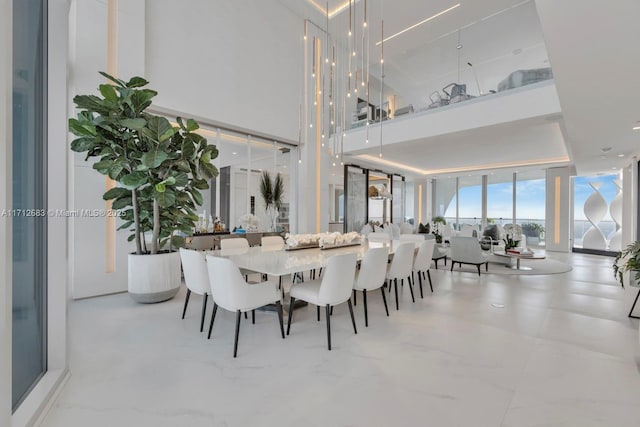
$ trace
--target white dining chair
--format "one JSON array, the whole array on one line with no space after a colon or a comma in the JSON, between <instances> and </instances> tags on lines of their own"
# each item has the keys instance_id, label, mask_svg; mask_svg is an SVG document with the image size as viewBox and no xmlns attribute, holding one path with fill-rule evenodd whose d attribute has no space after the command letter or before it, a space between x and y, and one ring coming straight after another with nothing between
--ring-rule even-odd
<instances>
[{"instance_id":1,"label":"white dining chair","mask_svg":"<svg viewBox=\"0 0 640 427\"><path fill-rule=\"evenodd\" d=\"M402 234L399 236L399 240L404 242L405 241L409 242L420 243L424 241L425 239L425 235L423 234Z\"/></svg>"},{"instance_id":2,"label":"white dining chair","mask_svg":"<svg viewBox=\"0 0 640 427\"><path fill-rule=\"evenodd\" d=\"M284 248L285 244L284 239L280 236L263 236L261 239L261 245L262 247L266 247L272 249L280 249Z\"/></svg>"},{"instance_id":3,"label":"white dining chair","mask_svg":"<svg viewBox=\"0 0 640 427\"><path fill-rule=\"evenodd\" d=\"M284 339L283 317L280 293L277 289L277 284L269 281L249 285L243 278L238 267L229 259L207 255L206 259L210 282L210 286L214 304L209 330L208 339L211 337L215 316L219 307L232 312L236 312L236 321L234 347L234 359L237 355L241 313L245 313L270 304L276 304L282 338Z\"/></svg>"},{"instance_id":4,"label":"white dining chair","mask_svg":"<svg viewBox=\"0 0 640 427\"><path fill-rule=\"evenodd\" d=\"M367 240L370 242L386 243L391 241L391 236L388 232L384 231L380 232L376 232L370 233L367 236Z\"/></svg>"},{"instance_id":5,"label":"white dining chair","mask_svg":"<svg viewBox=\"0 0 640 427\"><path fill-rule=\"evenodd\" d=\"M210 291L210 286L205 257L203 253L199 251L180 248L180 255L187 291L182 316L184 320L191 293L203 296L203 302L201 314L200 332L203 331L208 295Z\"/></svg>"},{"instance_id":6,"label":"white dining chair","mask_svg":"<svg viewBox=\"0 0 640 427\"><path fill-rule=\"evenodd\" d=\"M426 240L421 243L413 264L413 272L417 273L419 281L419 285L421 298L423 298L423 294L422 281L426 272L432 294L433 290L432 282L429 270L430 268L434 252L435 240L431 239L430 240Z\"/></svg>"},{"instance_id":7,"label":"white dining chair","mask_svg":"<svg viewBox=\"0 0 640 427\"><path fill-rule=\"evenodd\" d=\"M301 300L317 306L317 307L324 306L326 315L328 349L331 350L331 330L330 326L331 308L336 305L347 302L350 313L354 331L357 335L357 332L353 309L350 298L353 287L357 258L355 252L350 254L338 255L331 257L325 270L322 278L297 284L292 287L290 293L290 306L288 318L287 335L289 334L293 316L293 309L295 300Z\"/></svg>"},{"instance_id":8,"label":"white dining chair","mask_svg":"<svg viewBox=\"0 0 640 427\"><path fill-rule=\"evenodd\" d=\"M391 292L391 281L393 281L395 290L396 304L396 309L399 310L398 289L398 279L400 279L402 285L405 278L407 279L413 303L415 301L411 279L413 260L415 249L415 242L406 242L398 245L394 252L393 260L387 270L386 278Z\"/></svg>"},{"instance_id":9,"label":"white dining chair","mask_svg":"<svg viewBox=\"0 0 640 427\"><path fill-rule=\"evenodd\" d=\"M386 280L386 272L389 253L387 248L371 248L365 252L364 256L361 262L360 268L356 273L353 286L353 291L362 291L363 295L363 299L365 322L365 326L368 327L367 291L372 291L380 288L385 308L386 315L389 316L388 308L384 289L382 287Z\"/></svg>"},{"instance_id":10,"label":"white dining chair","mask_svg":"<svg viewBox=\"0 0 640 427\"><path fill-rule=\"evenodd\" d=\"M221 250L239 249L247 249L250 247L247 239L243 237L237 238L226 238L220 240Z\"/></svg>"}]
</instances>

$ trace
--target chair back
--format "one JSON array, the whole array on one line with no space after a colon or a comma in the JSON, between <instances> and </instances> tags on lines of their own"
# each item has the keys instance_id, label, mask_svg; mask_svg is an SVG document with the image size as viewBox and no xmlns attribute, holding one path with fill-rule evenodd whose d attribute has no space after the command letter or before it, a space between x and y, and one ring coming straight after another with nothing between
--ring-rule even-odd
<instances>
[{"instance_id":1,"label":"chair back","mask_svg":"<svg viewBox=\"0 0 640 427\"><path fill-rule=\"evenodd\" d=\"M243 278L237 265L231 260L224 258L211 256L207 256L206 261L209 277L211 294L215 302L221 307L230 311L235 311L244 307L244 302L249 294L249 286Z\"/></svg>"},{"instance_id":2,"label":"chair back","mask_svg":"<svg viewBox=\"0 0 640 427\"><path fill-rule=\"evenodd\" d=\"M371 248L365 252L355 285L360 289L366 289L368 290L381 288L385 280L389 253L387 248Z\"/></svg>"},{"instance_id":3,"label":"chair back","mask_svg":"<svg viewBox=\"0 0 640 427\"><path fill-rule=\"evenodd\" d=\"M211 293L206 261L204 253L199 251L180 248L180 254L184 275L185 283L188 289L197 294L202 295L206 293L209 294Z\"/></svg>"},{"instance_id":4,"label":"chair back","mask_svg":"<svg viewBox=\"0 0 640 427\"><path fill-rule=\"evenodd\" d=\"M391 240L391 235L387 232L382 231L384 232L377 232L369 233L367 236L368 241L371 242L376 242L383 243L390 242Z\"/></svg>"},{"instance_id":5,"label":"chair back","mask_svg":"<svg viewBox=\"0 0 640 427\"><path fill-rule=\"evenodd\" d=\"M455 236L450 238L450 257L452 261L469 262L471 263L482 262L482 251L478 239L474 237L467 237Z\"/></svg>"},{"instance_id":6,"label":"chair back","mask_svg":"<svg viewBox=\"0 0 640 427\"><path fill-rule=\"evenodd\" d=\"M430 267L433 257L435 244L435 240L431 239L427 240L424 240L419 247L418 252L415 258L413 268L414 271L427 271Z\"/></svg>"},{"instance_id":7,"label":"chair back","mask_svg":"<svg viewBox=\"0 0 640 427\"><path fill-rule=\"evenodd\" d=\"M221 239L220 244L222 250L235 249L244 249L249 248L249 244L246 238L241 237L239 238L229 238Z\"/></svg>"},{"instance_id":8,"label":"chair back","mask_svg":"<svg viewBox=\"0 0 640 427\"><path fill-rule=\"evenodd\" d=\"M474 226L470 224L463 224L460 232L459 235L460 236L466 237L477 237L477 228ZM474 230L475 232L475 236L474 235Z\"/></svg>"},{"instance_id":9,"label":"chair back","mask_svg":"<svg viewBox=\"0 0 640 427\"><path fill-rule=\"evenodd\" d=\"M401 234L399 238L400 241L410 241L416 243L420 243L424 241L425 239L425 235L423 234Z\"/></svg>"},{"instance_id":10,"label":"chair back","mask_svg":"<svg viewBox=\"0 0 640 427\"><path fill-rule=\"evenodd\" d=\"M279 249L284 248L285 243L283 238L280 236L263 236L261 239L261 247L277 248Z\"/></svg>"},{"instance_id":11,"label":"chair back","mask_svg":"<svg viewBox=\"0 0 640 427\"><path fill-rule=\"evenodd\" d=\"M318 295L318 300L321 305L334 305L342 303L346 301L350 298L353 287L357 258L355 252L350 254L338 255L331 257L323 276Z\"/></svg>"},{"instance_id":12,"label":"chair back","mask_svg":"<svg viewBox=\"0 0 640 427\"><path fill-rule=\"evenodd\" d=\"M407 242L401 244L396 248L392 262L388 272L387 277L392 278L403 279L411 275L413 264L413 260L415 249L415 243L411 242Z\"/></svg>"}]
</instances>

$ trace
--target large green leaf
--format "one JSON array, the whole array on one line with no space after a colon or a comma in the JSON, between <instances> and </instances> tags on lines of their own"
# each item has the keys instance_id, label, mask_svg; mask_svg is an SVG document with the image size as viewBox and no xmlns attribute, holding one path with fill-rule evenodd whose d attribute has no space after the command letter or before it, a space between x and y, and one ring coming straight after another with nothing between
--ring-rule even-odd
<instances>
[{"instance_id":1,"label":"large green leaf","mask_svg":"<svg viewBox=\"0 0 640 427\"><path fill-rule=\"evenodd\" d=\"M103 97L109 101L112 102L116 103L118 99L118 96L113 86L108 84L103 84L99 86L99 90Z\"/></svg>"},{"instance_id":2,"label":"large green leaf","mask_svg":"<svg viewBox=\"0 0 640 427\"><path fill-rule=\"evenodd\" d=\"M137 77L132 77L126 84L127 87L131 88L135 88L144 86L148 84L148 81L143 78L136 76Z\"/></svg>"},{"instance_id":3,"label":"large green leaf","mask_svg":"<svg viewBox=\"0 0 640 427\"><path fill-rule=\"evenodd\" d=\"M80 121L76 119L71 118L68 122L69 126L69 130L75 135L80 136L95 136L97 135L95 127L90 122L86 121Z\"/></svg>"},{"instance_id":4,"label":"large green leaf","mask_svg":"<svg viewBox=\"0 0 640 427\"><path fill-rule=\"evenodd\" d=\"M99 70L99 74L103 75L102 76L115 83L119 86L125 86L125 82L110 75L104 72L100 71Z\"/></svg>"},{"instance_id":5,"label":"large green leaf","mask_svg":"<svg viewBox=\"0 0 640 427\"><path fill-rule=\"evenodd\" d=\"M202 174L205 178L210 178L214 177L218 175L218 170L213 164L209 163L200 163L200 166Z\"/></svg>"},{"instance_id":6,"label":"large green leaf","mask_svg":"<svg viewBox=\"0 0 640 427\"><path fill-rule=\"evenodd\" d=\"M108 191L103 194L103 200L109 200L125 196L131 195L131 190L121 187L115 187L108 190Z\"/></svg>"},{"instance_id":7,"label":"large green leaf","mask_svg":"<svg viewBox=\"0 0 640 427\"><path fill-rule=\"evenodd\" d=\"M198 124L195 120L191 119L188 119L186 125L186 129L188 132L192 132L200 128Z\"/></svg>"},{"instance_id":8,"label":"large green leaf","mask_svg":"<svg viewBox=\"0 0 640 427\"><path fill-rule=\"evenodd\" d=\"M175 193L174 191L169 188L167 188L165 192L160 193L156 193L155 197L158 201L159 205L163 208L167 208L172 206L174 205L176 200Z\"/></svg>"},{"instance_id":9,"label":"large green leaf","mask_svg":"<svg viewBox=\"0 0 640 427\"><path fill-rule=\"evenodd\" d=\"M121 179L121 182L123 186L127 188L132 190L137 188L147 183L149 177L147 173L140 171L123 176Z\"/></svg>"},{"instance_id":10,"label":"large green leaf","mask_svg":"<svg viewBox=\"0 0 640 427\"><path fill-rule=\"evenodd\" d=\"M112 209L117 210L122 209L129 206L132 206L132 199L129 195L129 197L125 196L125 197L118 198L113 201L112 205Z\"/></svg>"},{"instance_id":11,"label":"large green leaf","mask_svg":"<svg viewBox=\"0 0 640 427\"><path fill-rule=\"evenodd\" d=\"M148 138L159 143L164 141L172 136L175 132L167 119L163 117L157 116L153 116L148 120L147 127L141 130L144 137Z\"/></svg>"},{"instance_id":12,"label":"large green leaf","mask_svg":"<svg viewBox=\"0 0 640 427\"><path fill-rule=\"evenodd\" d=\"M119 121L120 124L125 127L134 130L140 130L146 126L147 122L145 119L141 118L135 118L133 119L123 119Z\"/></svg>"},{"instance_id":13,"label":"large green leaf","mask_svg":"<svg viewBox=\"0 0 640 427\"><path fill-rule=\"evenodd\" d=\"M96 139L92 137L82 137L76 139L72 141L71 146L72 151L77 152L83 152L87 151L91 149L95 146Z\"/></svg>"},{"instance_id":14,"label":"large green leaf","mask_svg":"<svg viewBox=\"0 0 640 427\"><path fill-rule=\"evenodd\" d=\"M164 152L160 151L151 151L143 154L141 161L143 166L149 169L154 169L158 167L168 158L168 154Z\"/></svg>"}]
</instances>

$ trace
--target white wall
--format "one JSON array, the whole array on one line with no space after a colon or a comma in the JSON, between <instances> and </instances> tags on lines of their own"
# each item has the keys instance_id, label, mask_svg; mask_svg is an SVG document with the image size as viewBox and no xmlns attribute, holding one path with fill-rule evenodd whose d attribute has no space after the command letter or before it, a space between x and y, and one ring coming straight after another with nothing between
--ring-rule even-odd
<instances>
[{"instance_id":1,"label":"white wall","mask_svg":"<svg viewBox=\"0 0 640 427\"><path fill-rule=\"evenodd\" d=\"M73 263L72 298L81 298L123 291L127 289L127 254L135 248L127 241L128 231L116 232L116 265L114 273L106 273L106 218L77 217L70 220L71 250ZM97 87L105 81L97 72L107 70L107 2L99 0L72 0L70 17L70 73L69 100L76 94L97 93ZM145 0L119 1L118 20L117 66L118 76L127 79L134 75L144 75L144 45L145 37L144 26ZM84 162L84 155L69 152L72 168L70 178L72 183L70 209L105 209L105 202L101 199L105 189L105 177L92 169L92 162ZM74 113L74 105L70 103L69 107L70 115Z\"/></svg>"},{"instance_id":2,"label":"white wall","mask_svg":"<svg viewBox=\"0 0 640 427\"><path fill-rule=\"evenodd\" d=\"M12 0L0 0L0 49L3 53L0 58L0 209L9 208L12 203L11 183L12 179L12 75ZM0 379L0 426L11 426L11 371L12 349L12 270L12 224L10 218L0 215Z\"/></svg>"},{"instance_id":3,"label":"white wall","mask_svg":"<svg viewBox=\"0 0 640 427\"><path fill-rule=\"evenodd\" d=\"M298 130L298 110L300 102L301 56L296 53L301 51L303 20L275 0L242 0L228 1L192 0L186 2L174 0L154 0L146 2L146 72L151 85L160 92L155 104L248 129L253 129L279 137L297 140Z\"/></svg>"},{"instance_id":4,"label":"white wall","mask_svg":"<svg viewBox=\"0 0 640 427\"><path fill-rule=\"evenodd\" d=\"M622 215L622 235L621 246L623 248L637 240L637 231L636 226L638 219L638 174L637 157L633 157L630 163L622 169L623 200Z\"/></svg>"}]
</instances>

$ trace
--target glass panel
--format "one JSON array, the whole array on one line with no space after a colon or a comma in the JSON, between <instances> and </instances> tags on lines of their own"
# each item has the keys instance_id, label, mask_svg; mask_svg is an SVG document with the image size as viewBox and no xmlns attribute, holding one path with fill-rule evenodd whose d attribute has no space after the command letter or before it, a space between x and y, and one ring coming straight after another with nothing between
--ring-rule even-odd
<instances>
[{"instance_id":1,"label":"glass panel","mask_svg":"<svg viewBox=\"0 0 640 427\"><path fill-rule=\"evenodd\" d=\"M574 247L587 249L608 250L619 250L619 243L616 243L616 235L620 227L611 216L612 201L621 193L615 182L618 178L617 174L604 176L580 177L574 177ZM612 249L612 243L617 247Z\"/></svg>"},{"instance_id":2,"label":"glass panel","mask_svg":"<svg viewBox=\"0 0 640 427\"><path fill-rule=\"evenodd\" d=\"M393 179L392 186L393 195L392 204L393 207L392 212L392 223L399 225L404 222L405 214L404 206L405 202L405 183L402 177L397 175L392 175L392 181Z\"/></svg>"},{"instance_id":3,"label":"glass panel","mask_svg":"<svg viewBox=\"0 0 640 427\"><path fill-rule=\"evenodd\" d=\"M458 189L459 216L457 229L460 230L463 224L472 225L477 228L480 225L482 216L482 176L466 176L459 178Z\"/></svg>"},{"instance_id":4,"label":"glass panel","mask_svg":"<svg viewBox=\"0 0 640 427\"><path fill-rule=\"evenodd\" d=\"M487 224L494 224L503 225L506 223L511 223L513 219L513 173L491 173L487 178Z\"/></svg>"},{"instance_id":5,"label":"glass panel","mask_svg":"<svg viewBox=\"0 0 640 427\"><path fill-rule=\"evenodd\" d=\"M391 188L389 175L381 172L369 171L369 177L367 195L368 193L368 221L381 225L391 220L391 205L392 201L389 198Z\"/></svg>"},{"instance_id":6,"label":"glass panel","mask_svg":"<svg viewBox=\"0 0 640 427\"><path fill-rule=\"evenodd\" d=\"M13 218L13 289L12 406L15 410L46 370L46 216L42 214L46 209L46 76L45 72L46 58L46 1L26 0L13 2L13 207L17 212Z\"/></svg>"},{"instance_id":7,"label":"glass panel","mask_svg":"<svg viewBox=\"0 0 640 427\"><path fill-rule=\"evenodd\" d=\"M347 232L354 231L359 232L367 221L367 186L366 175L364 170L356 167L346 166L346 198L347 202L346 207L346 223L345 228Z\"/></svg>"},{"instance_id":8,"label":"glass panel","mask_svg":"<svg viewBox=\"0 0 640 427\"><path fill-rule=\"evenodd\" d=\"M414 217L416 210L415 205L417 202L415 199L415 182L406 182L405 185L405 221L410 224L416 224L417 219Z\"/></svg>"},{"instance_id":9,"label":"glass panel","mask_svg":"<svg viewBox=\"0 0 640 427\"><path fill-rule=\"evenodd\" d=\"M528 171L527 173L517 173L516 192L516 223L522 227L522 232L527 235L527 244L530 245L542 244L544 242L546 194L546 180L544 171Z\"/></svg>"}]
</instances>

